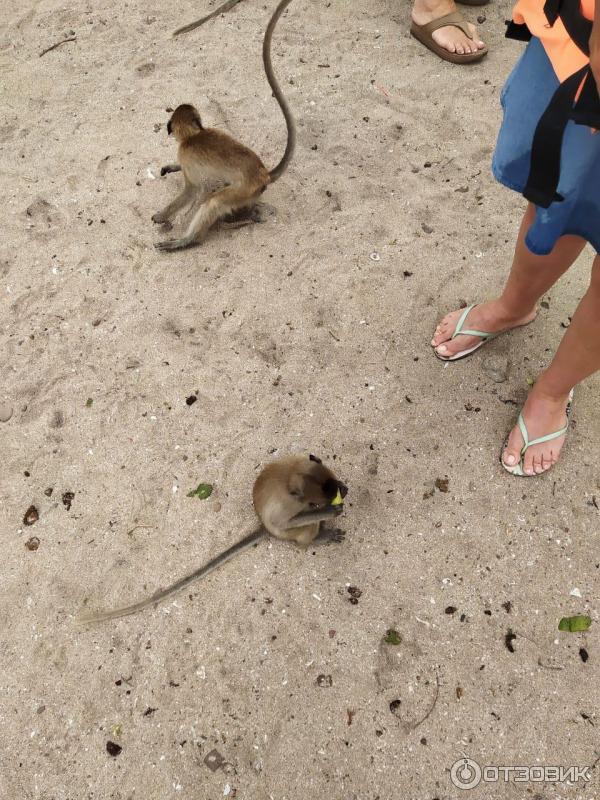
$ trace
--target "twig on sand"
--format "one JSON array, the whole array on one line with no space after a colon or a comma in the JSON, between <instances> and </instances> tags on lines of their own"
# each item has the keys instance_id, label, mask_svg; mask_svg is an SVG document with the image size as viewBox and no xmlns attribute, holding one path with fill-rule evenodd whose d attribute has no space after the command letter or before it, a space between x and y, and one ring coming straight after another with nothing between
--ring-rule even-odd
<instances>
[{"instance_id":1,"label":"twig on sand","mask_svg":"<svg viewBox=\"0 0 600 800\"><path fill-rule=\"evenodd\" d=\"M76 41L76 35L62 40L54 44L42 51L39 55L39 58L43 56L47 53L51 51L65 43Z\"/></svg>"},{"instance_id":2,"label":"twig on sand","mask_svg":"<svg viewBox=\"0 0 600 800\"><path fill-rule=\"evenodd\" d=\"M439 697L440 685L439 675L436 671L436 689L434 697L431 705L429 709L425 715L419 720L411 725L410 726L410 730L414 730L424 723L429 717L432 713L437 703Z\"/></svg>"}]
</instances>

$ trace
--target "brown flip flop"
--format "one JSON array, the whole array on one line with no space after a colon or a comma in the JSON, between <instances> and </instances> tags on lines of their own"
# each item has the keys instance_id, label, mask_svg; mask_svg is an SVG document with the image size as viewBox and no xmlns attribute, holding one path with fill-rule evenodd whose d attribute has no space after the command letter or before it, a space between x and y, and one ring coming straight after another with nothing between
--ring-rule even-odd
<instances>
[{"instance_id":1,"label":"brown flip flop","mask_svg":"<svg viewBox=\"0 0 600 800\"><path fill-rule=\"evenodd\" d=\"M413 21L410 28L411 35L442 59L452 63L461 64L477 62L487 55L488 50L486 46L475 53L464 54L452 53L437 43L432 36L433 32L443 27L454 26L462 30L469 39L473 39L466 21L460 12L456 11L441 17L425 25L418 25Z\"/></svg>"}]
</instances>

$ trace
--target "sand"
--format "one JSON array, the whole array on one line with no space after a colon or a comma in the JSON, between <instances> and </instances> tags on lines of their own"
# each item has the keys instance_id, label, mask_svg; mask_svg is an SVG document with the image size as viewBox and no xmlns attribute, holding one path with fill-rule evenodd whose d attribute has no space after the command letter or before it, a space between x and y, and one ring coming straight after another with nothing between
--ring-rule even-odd
<instances>
[{"instance_id":1,"label":"sand","mask_svg":"<svg viewBox=\"0 0 600 800\"><path fill-rule=\"evenodd\" d=\"M289 172L263 196L272 211L264 223L215 231L199 248L162 255L152 245L164 235L149 219L176 194L182 176L158 177L161 165L175 160L175 145L166 135L167 107L194 101L206 118L255 148L272 167L286 142L282 117L261 73L260 48L268 7L254 0L175 42L169 33L204 12L207 3L7 1L0 38L3 119L0 125L0 163L4 200L0 264L0 419L0 524L3 552L0 612L0 797L33 800L237 800L500 798L596 798L595 783L497 783L462 792L451 783L450 768L464 756L486 765L593 765L598 760L596 647L599 516L597 378L577 390L573 429L561 464L549 476L529 482L512 479L498 465L498 452L532 380L551 356L589 276L589 253L550 294L535 324L495 341L468 360L446 367L432 357L428 343L439 315L498 290L509 264L524 200L493 182L489 165L500 117L499 90L522 46L502 39L508 2L466 11L472 19L482 13L491 55L479 66L462 69L440 62L407 35L409 3L296 1L278 28L273 59L299 124L298 148ZM288 452L318 453L349 485L342 544L308 549L264 543L170 603L140 615L90 628L75 627L77 613L132 601L181 576L252 528L251 486L261 464ZM558 633L561 615L591 613L590 633ZM208 500L187 496L201 481L215 485ZM33 504L40 518L26 527L23 516ZM490 363L508 376L499 384L489 376ZM75 38L40 57L41 51L66 38Z\"/></svg>"}]
</instances>

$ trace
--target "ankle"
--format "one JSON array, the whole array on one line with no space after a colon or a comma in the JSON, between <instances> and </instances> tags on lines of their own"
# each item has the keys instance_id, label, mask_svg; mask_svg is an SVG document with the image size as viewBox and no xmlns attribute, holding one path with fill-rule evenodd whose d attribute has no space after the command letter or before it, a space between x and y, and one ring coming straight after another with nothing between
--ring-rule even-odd
<instances>
[{"instance_id":1,"label":"ankle","mask_svg":"<svg viewBox=\"0 0 600 800\"><path fill-rule=\"evenodd\" d=\"M534 312L536 307L535 303L527 308L521 304L516 304L507 299L504 295L502 295L494 301L491 302L500 319L508 324L527 317Z\"/></svg>"},{"instance_id":2,"label":"ankle","mask_svg":"<svg viewBox=\"0 0 600 800\"><path fill-rule=\"evenodd\" d=\"M558 383L553 380L552 377L548 378L544 372L531 389L530 396L532 400L555 405L562 405L566 403L570 395L571 388L566 388L563 383Z\"/></svg>"},{"instance_id":3,"label":"ankle","mask_svg":"<svg viewBox=\"0 0 600 800\"><path fill-rule=\"evenodd\" d=\"M413 8L413 15L426 15L428 16L435 15L439 16L440 6L444 7L447 5L453 4L452 0L445 0L445 2L441 2L440 0L415 0Z\"/></svg>"}]
</instances>

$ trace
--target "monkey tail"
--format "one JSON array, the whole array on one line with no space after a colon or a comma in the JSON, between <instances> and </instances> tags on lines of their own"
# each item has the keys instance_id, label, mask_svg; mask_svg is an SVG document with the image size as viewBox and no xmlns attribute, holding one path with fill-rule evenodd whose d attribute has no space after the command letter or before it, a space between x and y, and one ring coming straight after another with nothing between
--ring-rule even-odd
<instances>
[{"instance_id":1,"label":"monkey tail","mask_svg":"<svg viewBox=\"0 0 600 800\"><path fill-rule=\"evenodd\" d=\"M212 12L201 18L176 30L172 35L175 37L181 34L189 32L201 26L218 15L225 13L236 5L241 0L227 0L225 2Z\"/></svg>"},{"instance_id":2,"label":"monkey tail","mask_svg":"<svg viewBox=\"0 0 600 800\"><path fill-rule=\"evenodd\" d=\"M189 575L181 579L166 589L157 591L151 596L134 604L121 608L82 615L76 619L76 624L85 625L122 617L134 614L155 603L160 602L166 598L180 591L195 581L207 575L239 553L253 545L266 536L266 531L260 527L233 545L201 567Z\"/></svg>"},{"instance_id":3,"label":"monkey tail","mask_svg":"<svg viewBox=\"0 0 600 800\"><path fill-rule=\"evenodd\" d=\"M275 27L281 15L292 0L281 0L275 10L268 24L263 41L263 61L267 80L284 116L287 128L287 141L284 153L280 161L270 172L271 183L275 181L284 173L294 152L296 141L296 129L291 110L274 75L271 57L271 42Z\"/></svg>"}]
</instances>

